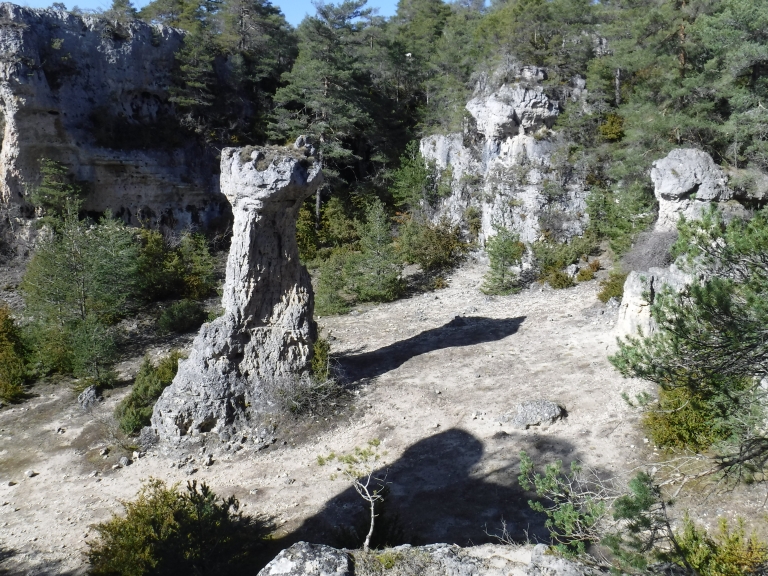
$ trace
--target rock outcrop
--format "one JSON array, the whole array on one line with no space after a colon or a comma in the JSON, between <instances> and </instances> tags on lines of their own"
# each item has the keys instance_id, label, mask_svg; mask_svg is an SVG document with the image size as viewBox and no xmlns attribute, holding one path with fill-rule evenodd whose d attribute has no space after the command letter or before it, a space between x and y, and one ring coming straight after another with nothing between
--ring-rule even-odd
<instances>
[{"instance_id":1,"label":"rock outcrop","mask_svg":"<svg viewBox=\"0 0 768 576\"><path fill-rule=\"evenodd\" d=\"M725 174L707 153L696 149L674 149L664 158L654 162L651 172L651 178L654 184L654 192L659 204L659 215L654 230L658 232L675 231L680 215L693 220L701 215L705 207L714 202L722 202L732 199L733 192L728 188Z\"/></svg>"},{"instance_id":2,"label":"rock outcrop","mask_svg":"<svg viewBox=\"0 0 768 576\"><path fill-rule=\"evenodd\" d=\"M301 203L322 183L322 173L304 149L260 148L228 149L221 151L221 189L231 204L234 218L232 242L228 258L223 298L224 315L204 325L195 339L188 359L180 361L178 374L155 405L151 426L162 440L171 440L207 432L215 432L221 436L248 424L250 416L265 409L264 385L277 379L308 373L316 331L313 319L313 296L310 278L305 268L300 264L295 236L296 220Z\"/></svg>"},{"instance_id":3,"label":"rock outcrop","mask_svg":"<svg viewBox=\"0 0 768 576\"><path fill-rule=\"evenodd\" d=\"M84 210L100 213L108 209L128 223L181 228L189 225L212 226L229 219L229 206L218 191L216 153L199 145L194 137L181 128L168 92L175 63L175 54L184 38L179 30L135 21L123 25L95 15L78 15L55 9L30 9L3 2L0 6L0 114L2 121L2 144L0 150L0 206L5 220L24 225L33 214L28 201L28 191L40 182L39 160L43 156L63 163L87 191Z\"/></svg>"},{"instance_id":4,"label":"rock outcrop","mask_svg":"<svg viewBox=\"0 0 768 576\"><path fill-rule=\"evenodd\" d=\"M419 547L399 546L386 551L388 560L393 564L387 570L396 575L447 576L594 576L600 571L554 554L547 545L528 546L484 545L463 548L455 545L433 544ZM300 542L281 552L257 576L342 576L366 576L381 573L381 564L374 558L359 551L344 551L325 546Z\"/></svg>"},{"instance_id":5,"label":"rock outcrop","mask_svg":"<svg viewBox=\"0 0 768 576\"><path fill-rule=\"evenodd\" d=\"M536 241L545 233L561 241L582 234L587 222L585 201L587 193L579 177L564 157L556 135L551 129L561 110L561 101L552 99L545 91L541 83L547 76L544 68L520 67L504 73L512 80L494 88L501 81L493 79L479 82L474 95L465 107L469 114L462 133L429 136L421 140L420 149L422 156L433 163L442 176L450 178L451 195L433 209L434 220L447 216L455 222L467 217L468 209L474 209L481 219L480 240L494 234L494 224L500 224L516 231L524 242ZM563 89L563 97L577 103L583 90L583 80L576 78L569 87Z\"/></svg>"}]
</instances>

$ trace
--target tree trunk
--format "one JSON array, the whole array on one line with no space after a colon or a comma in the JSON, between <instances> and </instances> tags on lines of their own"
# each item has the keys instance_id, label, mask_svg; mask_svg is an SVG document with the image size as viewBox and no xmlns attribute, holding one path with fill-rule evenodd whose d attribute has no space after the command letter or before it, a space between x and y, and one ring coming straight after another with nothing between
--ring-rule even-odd
<instances>
[{"instance_id":1,"label":"tree trunk","mask_svg":"<svg viewBox=\"0 0 768 576\"><path fill-rule=\"evenodd\" d=\"M363 550L368 551L370 547L370 544L374 530L375 522L375 500L371 499L370 502L370 514L371 518L369 530L363 545Z\"/></svg>"},{"instance_id":2,"label":"tree trunk","mask_svg":"<svg viewBox=\"0 0 768 576\"><path fill-rule=\"evenodd\" d=\"M615 81L615 104L617 107L621 105L621 69L617 68L615 72L614 83Z\"/></svg>"},{"instance_id":3,"label":"tree trunk","mask_svg":"<svg viewBox=\"0 0 768 576\"><path fill-rule=\"evenodd\" d=\"M316 193L315 204L315 230L320 230L321 210L321 191L322 187L318 187Z\"/></svg>"}]
</instances>

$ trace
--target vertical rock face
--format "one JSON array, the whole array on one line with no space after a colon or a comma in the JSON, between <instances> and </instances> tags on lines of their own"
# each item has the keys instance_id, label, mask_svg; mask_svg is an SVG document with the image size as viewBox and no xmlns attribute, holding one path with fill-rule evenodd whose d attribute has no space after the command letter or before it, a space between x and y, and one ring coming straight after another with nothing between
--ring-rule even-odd
<instances>
[{"instance_id":1,"label":"vertical rock face","mask_svg":"<svg viewBox=\"0 0 768 576\"><path fill-rule=\"evenodd\" d=\"M122 25L97 16L72 14L62 10L25 8L4 2L0 6L0 109L2 140L0 148L0 205L4 218L23 222L33 214L27 201L27 191L39 183L39 161L42 156L62 162L89 193L83 208L97 213L109 209L130 224L159 225L178 229L189 225L210 226L229 218L227 202L218 191L216 153L197 143L195 137L181 128L169 94L176 52L183 42L183 32L167 27L135 21Z\"/></svg>"},{"instance_id":2,"label":"vertical rock face","mask_svg":"<svg viewBox=\"0 0 768 576\"><path fill-rule=\"evenodd\" d=\"M732 193L727 186L725 174L707 153L696 149L674 149L664 158L654 162L651 172L655 195L659 203L659 215L655 228L656 232L674 231L681 215L693 220L702 214L704 207L713 202L725 201L732 198Z\"/></svg>"},{"instance_id":3,"label":"vertical rock face","mask_svg":"<svg viewBox=\"0 0 768 576\"><path fill-rule=\"evenodd\" d=\"M498 78L479 82L473 97L466 105L468 116L462 133L429 136L421 140L420 150L423 157L432 162L443 176L450 174L451 194L435 208L434 218L447 216L454 221L460 221L470 208L474 208L481 218L481 239L494 234L494 224L498 223L518 233L524 242L537 241L545 231L560 241L582 234L587 223L586 202L587 193L579 176L567 163L556 134L551 130L561 110L562 102L551 98L540 83L546 78L546 70L525 65L504 72L509 81L499 85ZM577 104L584 89L583 79L575 78L570 86L563 88L561 95Z\"/></svg>"},{"instance_id":4,"label":"vertical rock face","mask_svg":"<svg viewBox=\"0 0 768 576\"><path fill-rule=\"evenodd\" d=\"M203 326L194 342L188 359L180 361L178 375L156 403L151 425L162 440L175 439L204 432L222 433L247 424L248 417L263 408L263 383L276 378L305 374L309 369L316 329L313 319L313 296L310 278L305 268L300 264L295 236L296 220L301 204L322 182L320 166L307 158L303 149L246 148L242 149L226 148L221 153L221 187L232 207L234 219L232 242L228 259L223 298L224 315Z\"/></svg>"}]
</instances>

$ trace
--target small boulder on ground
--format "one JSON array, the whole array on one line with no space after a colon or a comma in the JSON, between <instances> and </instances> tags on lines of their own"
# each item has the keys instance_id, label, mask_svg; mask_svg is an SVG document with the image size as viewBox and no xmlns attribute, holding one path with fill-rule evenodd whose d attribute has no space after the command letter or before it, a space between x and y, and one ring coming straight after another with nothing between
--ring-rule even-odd
<instances>
[{"instance_id":1,"label":"small boulder on ground","mask_svg":"<svg viewBox=\"0 0 768 576\"><path fill-rule=\"evenodd\" d=\"M98 389L95 385L89 386L78 395L77 401L83 410L89 410L99 401L100 397Z\"/></svg>"},{"instance_id":2,"label":"small boulder on ground","mask_svg":"<svg viewBox=\"0 0 768 576\"><path fill-rule=\"evenodd\" d=\"M351 576L353 573L351 569L349 556L343 551L323 545L311 544L304 542L300 542L281 552L259 572L257 576Z\"/></svg>"},{"instance_id":3,"label":"small boulder on ground","mask_svg":"<svg viewBox=\"0 0 768 576\"><path fill-rule=\"evenodd\" d=\"M526 429L531 426L535 426L545 424L550 424L554 422L565 415L565 411L556 403L546 400L534 400L524 402L518 405L516 409L516 413L510 414L506 414L501 418L502 422L510 422L515 428Z\"/></svg>"},{"instance_id":4,"label":"small boulder on ground","mask_svg":"<svg viewBox=\"0 0 768 576\"><path fill-rule=\"evenodd\" d=\"M131 460L128 457L124 456L119 459L119 464L123 467L125 467L131 464Z\"/></svg>"}]
</instances>

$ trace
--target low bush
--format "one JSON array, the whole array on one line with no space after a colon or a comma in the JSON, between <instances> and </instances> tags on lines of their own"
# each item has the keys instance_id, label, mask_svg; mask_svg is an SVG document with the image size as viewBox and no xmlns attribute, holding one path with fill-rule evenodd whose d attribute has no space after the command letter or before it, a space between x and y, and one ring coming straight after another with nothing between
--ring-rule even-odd
<instances>
[{"instance_id":1,"label":"low bush","mask_svg":"<svg viewBox=\"0 0 768 576\"><path fill-rule=\"evenodd\" d=\"M585 267L580 269L576 277L576 281L580 282L584 282L593 280L595 276L595 273L591 267Z\"/></svg>"},{"instance_id":2,"label":"low bush","mask_svg":"<svg viewBox=\"0 0 768 576\"><path fill-rule=\"evenodd\" d=\"M16 324L11 314L11 310L3 304L0 308L0 399L7 402L17 401L23 397L24 391L23 387L27 378L27 351L24 345L20 329Z\"/></svg>"},{"instance_id":3,"label":"low bush","mask_svg":"<svg viewBox=\"0 0 768 576\"><path fill-rule=\"evenodd\" d=\"M659 389L659 399L656 407L649 407L643 417L643 424L654 443L662 448L673 448L688 449L698 452L704 451L717 442L729 437L733 431L718 418L720 411L703 397L693 394L687 388L681 387L669 390Z\"/></svg>"},{"instance_id":4,"label":"low bush","mask_svg":"<svg viewBox=\"0 0 768 576\"><path fill-rule=\"evenodd\" d=\"M582 237L575 237L568 243L560 243L541 241L533 243L531 247L541 277L545 277L553 272L561 270L569 265L577 262L593 253L597 247L597 243L593 236L586 234Z\"/></svg>"},{"instance_id":5,"label":"low bush","mask_svg":"<svg viewBox=\"0 0 768 576\"><path fill-rule=\"evenodd\" d=\"M600 282L601 291L599 292L597 297L601 302L605 303L612 298L621 299L623 295L624 288L624 284L628 275L627 273L624 273L619 270L612 270L609 274L608 278Z\"/></svg>"},{"instance_id":6,"label":"low bush","mask_svg":"<svg viewBox=\"0 0 768 576\"><path fill-rule=\"evenodd\" d=\"M263 387L264 393L280 413L296 416L319 414L333 412L334 408L339 405L344 388L336 379L330 377L323 380L312 376L283 376L264 383Z\"/></svg>"},{"instance_id":7,"label":"low bush","mask_svg":"<svg viewBox=\"0 0 768 576\"><path fill-rule=\"evenodd\" d=\"M177 333L186 333L197 329L208 319L208 315L202 305L192 300L185 299L172 304L162 312L157 321L157 326L160 331L164 333L176 332Z\"/></svg>"},{"instance_id":8,"label":"low bush","mask_svg":"<svg viewBox=\"0 0 768 576\"><path fill-rule=\"evenodd\" d=\"M405 260L419 265L426 272L448 269L456 265L462 256L467 252L468 246L462 239L460 226L452 223L446 218L441 219L436 225L419 217L410 216L400 225L399 249Z\"/></svg>"},{"instance_id":9,"label":"low bush","mask_svg":"<svg viewBox=\"0 0 768 576\"><path fill-rule=\"evenodd\" d=\"M319 380L326 380L331 377L330 352L330 343L325 339L318 337L313 346L313 355L311 365L312 375Z\"/></svg>"},{"instance_id":10,"label":"low bush","mask_svg":"<svg viewBox=\"0 0 768 576\"><path fill-rule=\"evenodd\" d=\"M143 485L136 500L122 503L126 514L95 525L96 539L87 542L87 556L90 567L89 573L95 576L180 576L252 573L252 559L265 535L264 525L239 511L239 502L234 496L224 499L220 498L203 482L199 487L195 481L188 483L185 491L180 491L177 486L168 486L160 480L152 479Z\"/></svg>"},{"instance_id":11,"label":"low bush","mask_svg":"<svg viewBox=\"0 0 768 576\"><path fill-rule=\"evenodd\" d=\"M482 213L479 208L470 205L464 212L463 219L468 231L470 238L473 242L476 242L482 229Z\"/></svg>"},{"instance_id":12,"label":"low bush","mask_svg":"<svg viewBox=\"0 0 768 576\"><path fill-rule=\"evenodd\" d=\"M560 270L553 270L543 278L553 289L564 289L572 287L575 285L573 278L565 272Z\"/></svg>"},{"instance_id":13,"label":"low bush","mask_svg":"<svg viewBox=\"0 0 768 576\"><path fill-rule=\"evenodd\" d=\"M149 425L154 405L164 389L172 382L177 372L179 359L184 357L179 351L172 351L169 355L161 359L155 366L149 358L145 358L137 375L131 393L115 408L115 416L119 423L121 430L128 434L136 434L145 426Z\"/></svg>"},{"instance_id":14,"label":"low bush","mask_svg":"<svg viewBox=\"0 0 768 576\"><path fill-rule=\"evenodd\" d=\"M721 517L717 533L712 537L705 528L697 527L687 515L683 521L683 528L677 536L678 545L691 566L702 576L741 576L762 574L768 562L768 546L759 540L755 534L747 537L743 521L739 519L736 529L731 530L726 519Z\"/></svg>"}]
</instances>

